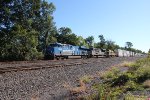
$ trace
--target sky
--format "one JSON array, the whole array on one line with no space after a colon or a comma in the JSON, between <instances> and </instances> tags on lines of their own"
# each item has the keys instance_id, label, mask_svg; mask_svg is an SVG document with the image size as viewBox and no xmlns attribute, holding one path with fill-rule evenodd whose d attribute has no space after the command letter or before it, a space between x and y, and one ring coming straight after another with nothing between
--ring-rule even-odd
<instances>
[{"instance_id":1,"label":"sky","mask_svg":"<svg viewBox=\"0 0 150 100\"><path fill-rule=\"evenodd\" d=\"M150 46L150 0L48 0L48 2L52 2L56 6L56 10L53 15L54 17L54 22L56 22L57 29L58 28L63 27L67 27L71 28L72 32L79 36L86 38L91 35L94 36L95 42L99 42L99 40L98 36L102 34L103 36L104 34L105 39L115 41L115 43L123 47L125 46L125 42L129 41L133 43L133 48L139 49L146 52L149 50Z\"/></svg>"}]
</instances>

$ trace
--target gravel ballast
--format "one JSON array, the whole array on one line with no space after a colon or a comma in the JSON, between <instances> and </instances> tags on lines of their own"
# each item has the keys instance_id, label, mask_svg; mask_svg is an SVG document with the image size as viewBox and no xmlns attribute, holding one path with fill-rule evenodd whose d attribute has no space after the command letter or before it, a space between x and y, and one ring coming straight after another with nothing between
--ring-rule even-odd
<instances>
[{"instance_id":1,"label":"gravel ballast","mask_svg":"<svg viewBox=\"0 0 150 100\"><path fill-rule=\"evenodd\" d=\"M98 58L86 59L90 61L94 60L93 61L93 63L85 64L81 65L73 66L60 67L43 69L35 70L24 71L12 72L8 72L1 74L0 75L0 100L62 100L70 98L69 95L68 86L67 88L66 84L72 87L74 87L78 85L78 82L79 78L85 75L92 75L96 73L97 72L106 70L107 68L121 63L125 61L134 61L141 58L142 57L116 57L114 58ZM25 66L21 63L22 64L18 63L15 65L12 63L10 64L13 66ZM0 66L2 68L9 65L6 63L2 63ZM46 65L42 63L45 63L41 61L42 62L41 65L42 66ZM52 63L47 61L46 64ZM40 62L38 62L38 66L40 63ZM60 62L62 61L58 61L57 63ZM72 60L68 60L68 62L70 61ZM26 66L28 66L27 63ZM31 63L30 66L32 65Z\"/></svg>"}]
</instances>

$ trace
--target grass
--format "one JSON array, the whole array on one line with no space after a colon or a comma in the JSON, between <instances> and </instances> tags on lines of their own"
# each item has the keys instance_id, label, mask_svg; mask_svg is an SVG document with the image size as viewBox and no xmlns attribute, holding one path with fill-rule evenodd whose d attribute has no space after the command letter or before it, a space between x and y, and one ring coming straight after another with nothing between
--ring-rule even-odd
<instances>
[{"instance_id":1,"label":"grass","mask_svg":"<svg viewBox=\"0 0 150 100\"><path fill-rule=\"evenodd\" d=\"M99 91L99 95L94 98L93 100L115 100L121 95L130 91L132 94L132 91L138 91L138 90L142 91L142 90L150 88L150 58L146 58L138 60L135 62L125 62L121 64L114 67L113 67L107 71L102 73L102 75L100 77L104 82L100 84L96 85L94 85L95 89L97 89ZM131 94L127 94L124 99L127 100L146 100L144 99L148 97L142 96L135 96ZM128 70L125 72L121 72L123 71L119 70L119 67L128 67ZM93 99L93 96L92 97Z\"/></svg>"}]
</instances>

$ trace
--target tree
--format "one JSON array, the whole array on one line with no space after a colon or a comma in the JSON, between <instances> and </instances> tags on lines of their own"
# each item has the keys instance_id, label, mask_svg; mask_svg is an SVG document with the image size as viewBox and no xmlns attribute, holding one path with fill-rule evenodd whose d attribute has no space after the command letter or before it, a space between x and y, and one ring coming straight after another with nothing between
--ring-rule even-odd
<instances>
[{"instance_id":1,"label":"tree","mask_svg":"<svg viewBox=\"0 0 150 100\"><path fill-rule=\"evenodd\" d=\"M111 40L107 40L106 43L107 47L105 48L108 50L113 50L113 52L116 48L115 42Z\"/></svg>"},{"instance_id":2,"label":"tree","mask_svg":"<svg viewBox=\"0 0 150 100\"><path fill-rule=\"evenodd\" d=\"M129 50L131 50L131 47L134 45L130 42L126 42L126 46L125 47Z\"/></svg>"},{"instance_id":3,"label":"tree","mask_svg":"<svg viewBox=\"0 0 150 100\"><path fill-rule=\"evenodd\" d=\"M148 52L149 54L150 52L150 48Z\"/></svg>"},{"instance_id":4,"label":"tree","mask_svg":"<svg viewBox=\"0 0 150 100\"><path fill-rule=\"evenodd\" d=\"M71 34L72 32L72 30L68 27L62 27L57 31L61 32L59 33L63 35Z\"/></svg>"},{"instance_id":5,"label":"tree","mask_svg":"<svg viewBox=\"0 0 150 100\"><path fill-rule=\"evenodd\" d=\"M79 43L77 44L80 46L84 46L88 47L88 45L85 40L82 36L78 36Z\"/></svg>"},{"instance_id":6,"label":"tree","mask_svg":"<svg viewBox=\"0 0 150 100\"><path fill-rule=\"evenodd\" d=\"M52 28L48 37L48 44L47 42L48 45L52 43L56 43L58 40L57 41L58 33L58 32L56 28L55 27L52 31Z\"/></svg>"},{"instance_id":7,"label":"tree","mask_svg":"<svg viewBox=\"0 0 150 100\"><path fill-rule=\"evenodd\" d=\"M79 42L78 38L76 34L72 33L73 34L68 35L68 44L77 45L79 44Z\"/></svg>"},{"instance_id":8,"label":"tree","mask_svg":"<svg viewBox=\"0 0 150 100\"><path fill-rule=\"evenodd\" d=\"M1 0L0 3L0 28L0 46L1 44L0 50L1 48L0 55L0 60L5 60L3 59L10 60L27 60L34 59L39 55L41 55L41 53L37 51L37 47L42 37L44 43L43 44L45 45L49 33L53 26L53 17L50 15L53 13L54 9L53 3L49 4L43 0Z\"/></svg>"},{"instance_id":9,"label":"tree","mask_svg":"<svg viewBox=\"0 0 150 100\"><path fill-rule=\"evenodd\" d=\"M103 35L99 35L100 42L99 45L100 43L100 48L104 48L106 42L104 36Z\"/></svg>"},{"instance_id":10,"label":"tree","mask_svg":"<svg viewBox=\"0 0 150 100\"><path fill-rule=\"evenodd\" d=\"M148 52L148 57L150 57L150 48Z\"/></svg>"},{"instance_id":11,"label":"tree","mask_svg":"<svg viewBox=\"0 0 150 100\"><path fill-rule=\"evenodd\" d=\"M39 49L37 50L41 51L45 50L48 44L52 42L50 41L54 41L58 40L54 37L57 33L57 30L55 26L55 23L53 21L53 17L52 15L55 10L55 5L54 7L53 3L48 4L45 0L43 1L42 1L40 5L40 9L36 12L38 12L38 16L36 16L36 21L35 19L33 26L34 24L34 26L37 30L39 32L38 39L39 39L38 43L38 47Z\"/></svg>"},{"instance_id":12,"label":"tree","mask_svg":"<svg viewBox=\"0 0 150 100\"><path fill-rule=\"evenodd\" d=\"M62 27L58 30L59 34L58 39L57 38L58 42L63 43L74 45L78 45L79 43L78 36L76 34L72 33L72 30L70 28L66 27Z\"/></svg>"},{"instance_id":13,"label":"tree","mask_svg":"<svg viewBox=\"0 0 150 100\"><path fill-rule=\"evenodd\" d=\"M58 42L63 43L69 43L69 38L68 37L72 32L72 30L70 28L66 27L62 27L58 29L59 34L58 38Z\"/></svg>"},{"instance_id":14,"label":"tree","mask_svg":"<svg viewBox=\"0 0 150 100\"><path fill-rule=\"evenodd\" d=\"M93 47L94 45L94 37L92 36L90 36L85 39L85 40L89 47Z\"/></svg>"}]
</instances>

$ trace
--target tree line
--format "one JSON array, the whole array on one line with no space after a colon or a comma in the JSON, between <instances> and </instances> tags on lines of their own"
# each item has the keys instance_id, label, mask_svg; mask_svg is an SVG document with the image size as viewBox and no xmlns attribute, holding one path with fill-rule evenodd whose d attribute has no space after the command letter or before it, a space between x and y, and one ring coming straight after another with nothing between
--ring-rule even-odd
<instances>
[{"instance_id":1,"label":"tree line","mask_svg":"<svg viewBox=\"0 0 150 100\"><path fill-rule=\"evenodd\" d=\"M105 40L104 36L103 35L99 35L100 42L96 43L94 43L94 37L90 36L84 39L82 36L78 36L74 33L72 31L70 28L66 27L57 28L53 19L54 19L53 13L56 9L56 8L53 3L49 3L44 0L1 0L0 3L0 55L0 61L5 60L25 60L42 59L46 48L49 44L57 42L75 45L90 47L102 48L106 49L110 49L115 50L113 49L119 48L126 49L138 52L142 52L142 51L131 48L132 47L131 42L124 48L122 47L118 47L120 46L114 43L116 42L109 40Z\"/></svg>"}]
</instances>

